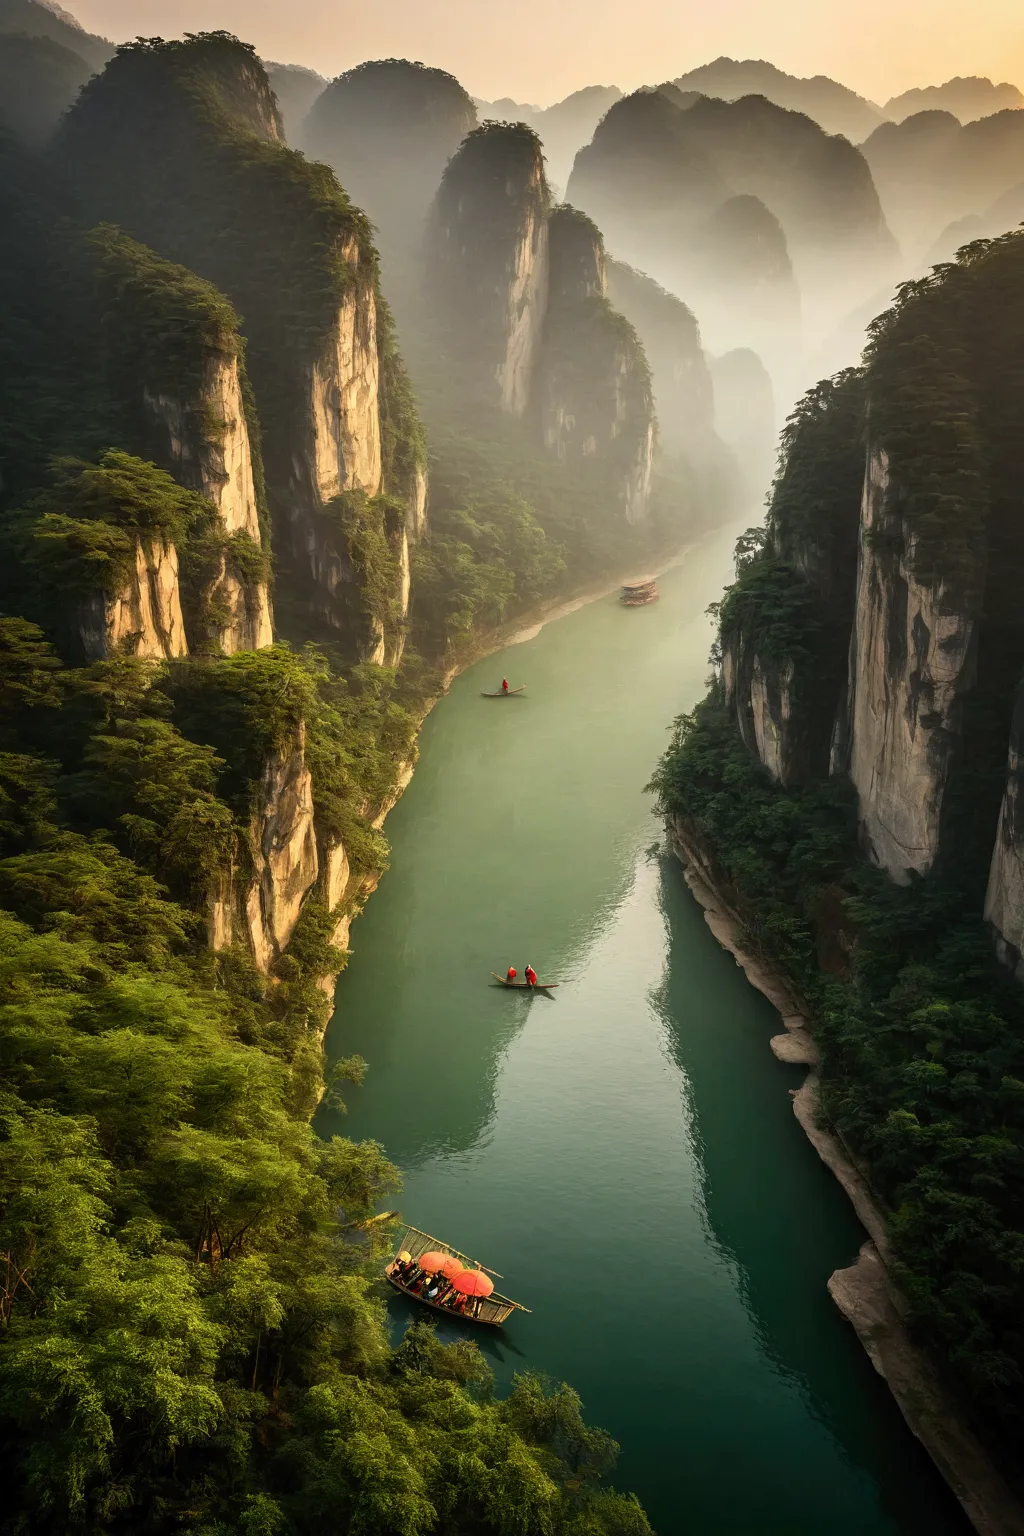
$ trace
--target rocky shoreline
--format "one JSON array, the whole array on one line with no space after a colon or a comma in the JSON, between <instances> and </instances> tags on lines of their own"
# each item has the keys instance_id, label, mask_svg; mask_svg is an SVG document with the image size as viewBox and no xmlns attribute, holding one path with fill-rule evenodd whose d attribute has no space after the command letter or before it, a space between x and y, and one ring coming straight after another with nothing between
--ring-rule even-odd
<instances>
[{"instance_id":1,"label":"rocky shoreline","mask_svg":"<svg viewBox=\"0 0 1024 1536\"><path fill-rule=\"evenodd\" d=\"M978 1536L1024 1536L1024 1507L1004 1480L938 1376L928 1356L912 1341L906 1322L907 1302L890 1274L885 1210L845 1144L823 1119L819 1098L818 1053L812 1034L808 1010L781 975L746 950L743 919L724 896L707 858L676 820L669 819L670 845L682 864L688 886L703 909L706 921L718 943L733 955L749 981L777 1009L786 1031L769 1042L778 1060L810 1068L803 1086L793 1094L794 1114L820 1157L843 1186L868 1236L852 1266L834 1271L827 1285L832 1298L856 1332L877 1371L885 1379L905 1419L957 1497Z\"/></svg>"}]
</instances>

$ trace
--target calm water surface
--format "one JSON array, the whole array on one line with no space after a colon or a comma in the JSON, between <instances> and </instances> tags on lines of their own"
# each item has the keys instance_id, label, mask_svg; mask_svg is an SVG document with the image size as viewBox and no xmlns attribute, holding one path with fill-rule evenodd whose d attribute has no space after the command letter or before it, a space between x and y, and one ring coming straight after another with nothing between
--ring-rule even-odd
<instances>
[{"instance_id":1,"label":"calm water surface","mask_svg":"<svg viewBox=\"0 0 1024 1536\"><path fill-rule=\"evenodd\" d=\"M803 1075L776 1062L767 1045L779 1018L712 938L674 860L651 848L661 837L643 788L665 743L667 723L702 694L711 632L704 610L729 576L732 534L710 540L661 581L662 602L634 612L603 599L463 674L425 724L415 780L388 822L392 867L354 930L355 955L340 982L328 1051L366 1056L371 1071L343 1117L323 1114L320 1129L381 1140L404 1171L403 1216L502 1272L501 1288L534 1310L495 1333L475 1331L502 1382L527 1365L572 1382L591 1417L623 1445L617 1485L637 1491L661 1536L950 1536L968 1527L824 1289L831 1270L852 1260L864 1236L845 1198L794 1122L788 1091ZM564 983L550 1000L522 998L488 985L490 972L527 964ZM530 687L522 700L482 700L503 674ZM392 1298L398 1323L415 1304Z\"/></svg>"}]
</instances>

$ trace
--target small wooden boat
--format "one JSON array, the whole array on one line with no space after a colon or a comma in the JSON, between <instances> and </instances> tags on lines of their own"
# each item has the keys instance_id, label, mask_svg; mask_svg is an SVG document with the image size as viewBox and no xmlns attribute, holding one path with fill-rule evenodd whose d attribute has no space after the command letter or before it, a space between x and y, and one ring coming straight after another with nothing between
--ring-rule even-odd
<instances>
[{"instance_id":1,"label":"small wooden boat","mask_svg":"<svg viewBox=\"0 0 1024 1536\"><path fill-rule=\"evenodd\" d=\"M487 1298L469 1298L465 1310L453 1310L450 1306L429 1300L423 1295L409 1289L395 1274L396 1259L386 1266L384 1277L397 1291L449 1318L500 1327L515 1309L529 1313L529 1309L495 1291ZM429 1252L436 1251L450 1255L462 1263L465 1268L484 1268L486 1273L497 1278L502 1278L497 1272L488 1270L454 1248L411 1226L406 1226L397 1247L397 1253L408 1252L413 1260Z\"/></svg>"},{"instance_id":2,"label":"small wooden boat","mask_svg":"<svg viewBox=\"0 0 1024 1536\"><path fill-rule=\"evenodd\" d=\"M544 983L539 981L532 986L524 979L518 978L511 980L502 977L495 973L491 973L497 983L504 987L511 989L524 989L536 991L548 991L560 985L560 982Z\"/></svg>"},{"instance_id":3,"label":"small wooden boat","mask_svg":"<svg viewBox=\"0 0 1024 1536\"><path fill-rule=\"evenodd\" d=\"M482 691L481 696L491 698L508 698L522 694L525 690L525 684L518 687L505 690L499 690L494 692Z\"/></svg>"},{"instance_id":4,"label":"small wooden boat","mask_svg":"<svg viewBox=\"0 0 1024 1536\"><path fill-rule=\"evenodd\" d=\"M625 606L642 606L658 600L659 595L655 577L646 577L622 586L620 601Z\"/></svg>"}]
</instances>

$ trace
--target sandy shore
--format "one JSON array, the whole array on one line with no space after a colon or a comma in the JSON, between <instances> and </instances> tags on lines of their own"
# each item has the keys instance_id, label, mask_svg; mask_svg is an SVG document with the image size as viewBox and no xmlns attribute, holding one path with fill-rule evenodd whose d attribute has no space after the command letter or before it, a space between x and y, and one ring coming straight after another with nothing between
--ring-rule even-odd
<instances>
[{"instance_id":1,"label":"sandy shore","mask_svg":"<svg viewBox=\"0 0 1024 1536\"><path fill-rule=\"evenodd\" d=\"M960 1502L979 1536L1024 1536L1024 1509L965 1421L959 1407L943 1385L927 1355L912 1341L905 1322L907 1303L886 1267L889 1257L885 1211L849 1150L824 1120L819 1100L816 1050L806 1009L782 976L745 950L743 921L723 897L702 855L673 823L669 829L673 848L683 865L688 886L704 910L705 920L720 945L733 955L749 980L778 1010L786 1032L771 1039L771 1049L781 1061L811 1068L803 1086L793 1094L793 1111L816 1151L844 1188L869 1237L852 1266L834 1272L827 1285L835 1303L854 1328L879 1374L886 1380L910 1428L924 1446Z\"/></svg>"}]
</instances>

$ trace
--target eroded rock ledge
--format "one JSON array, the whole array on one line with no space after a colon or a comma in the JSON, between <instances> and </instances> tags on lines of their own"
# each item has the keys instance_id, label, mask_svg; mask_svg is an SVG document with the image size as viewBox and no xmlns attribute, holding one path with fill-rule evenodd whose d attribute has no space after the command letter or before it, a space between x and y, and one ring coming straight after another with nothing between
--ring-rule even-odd
<instances>
[{"instance_id":1,"label":"eroded rock ledge","mask_svg":"<svg viewBox=\"0 0 1024 1536\"><path fill-rule=\"evenodd\" d=\"M886 1381L910 1429L916 1435L955 1494L979 1536L1024 1536L1024 1508L1001 1476L940 1379L928 1356L912 1341L906 1322L908 1305L887 1267L889 1256L884 1208L840 1136L823 1121L818 1092L817 1051L810 1029L807 1009L785 980L761 960L746 951L743 920L726 897L709 855L676 819L670 817L668 829L672 847L684 867L686 882L704 910L705 920L718 942L732 954L748 979L778 1010L786 1032L770 1040L773 1052L782 1061L812 1068L804 1084L793 1096L794 1113L815 1149L842 1185L869 1236L852 1266L834 1271L827 1285L834 1301L856 1332L877 1371Z\"/></svg>"}]
</instances>

